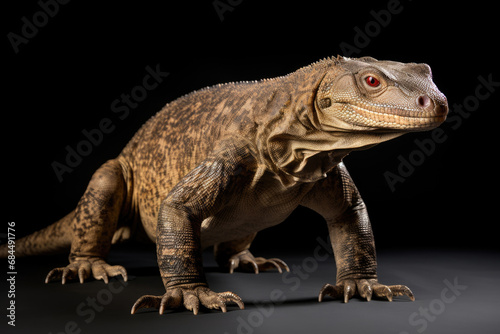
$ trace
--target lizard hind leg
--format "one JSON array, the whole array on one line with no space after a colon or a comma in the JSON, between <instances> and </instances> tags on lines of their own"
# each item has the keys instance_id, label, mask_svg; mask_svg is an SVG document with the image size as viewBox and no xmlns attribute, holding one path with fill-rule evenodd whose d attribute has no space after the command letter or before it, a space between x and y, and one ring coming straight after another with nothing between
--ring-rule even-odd
<instances>
[{"instance_id":1,"label":"lizard hind leg","mask_svg":"<svg viewBox=\"0 0 500 334\"><path fill-rule=\"evenodd\" d=\"M121 266L111 266L104 261L109 251L113 236L117 228L118 220L123 213L124 203L127 198L127 188L121 164L118 160L109 160L95 172L84 194L77 205L71 226L72 240L68 266L54 269L48 273L45 282L61 280L63 284L68 280L79 278L81 284L92 275L96 279L102 279L106 284L109 277L120 275L127 281L127 271Z\"/></svg>"}]
</instances>

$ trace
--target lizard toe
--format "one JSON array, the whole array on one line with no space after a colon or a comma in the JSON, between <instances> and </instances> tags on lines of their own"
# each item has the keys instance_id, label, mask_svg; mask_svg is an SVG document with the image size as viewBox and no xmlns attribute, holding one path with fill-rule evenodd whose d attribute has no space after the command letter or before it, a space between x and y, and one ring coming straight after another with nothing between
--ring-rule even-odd
<instances>
[{"instance_id":1,"label":"lizard toe","mask_svg":"<svg viewBox=\"0 0 500 334\"><path fill-rule=\"evenodd\" d=\"M258 257L255 259L260 271L265 271L275 269L277 269L279 273L282 273L283 271L284 270L288 272L290 271L288 265L282 260L277 258L273 258L267 259L262 257Z\"/></svg>"},{"instance_id":2,"label":"lizard toe","mask_svg":"<svg viewBox=\"0 0 500 334\"><path fill-rule=\"evenodd\" d=\"M131 312L131 314L135 314L139 309L144 308L160 308L161 303L163 297L161 296L147 295L141 297L136 301L132 307Z\"/></svg>"},{"instance_id":3,"label":"lizard toe","mask_svg":"<svg viewBox=\"0 0 500 334\"><path fill-rule=\"evenodd\" d=\"M326 283L321 289L318 298L318 302L322 302L325 296L330 296L335 299L340 299L342 295L343 297L343 287L341 286L333 285Z\"/></svg>"},{"instance_id":4,"label":"lizard toe","mask_svg":"<svg viewBox=\"0 0 500 334\"><path fill-rule=\"evenodd\" d=\"M106 284L109 282L109 277L113 277L116 276L121 275L124 281L127 281L128 278L127 273L124 267L118 265L112 266L108 264L103 260L98 260L93 262L92 263L92 271L94 278L98 280L102 279Z\"/></svg>"},{"instance_id":5,"label":"lizard toe","mask_svg":"<svg viewBox=\"0 0 500 334\"><path fill-rule=\"evenodd\" d=\"M45 279L45 283L61 280L64 267L60 268L55 268L50 271L47 275Z\"/></svg>"},{"instance_id":6,"label":"lizard toe","mask_svg":"<svg viewBox=\"0 0 500 334\"><path fill-rule=\"evenodd\" d=\"M159 309L159 314L163 314L166 308L167 309L174 309L179 308L182 304L183 297L182 292L180 289L173 289L175 290L170 290L165 293L161 299L161 301Z\"/></svg>"},{"instance_id":7,"label":"lizard toe","mask_svg":"<svg viewBox=\"0 0 500 334\"><path fill-rule=\"evenodd\" d=\"M391 289L391 290L394 296L405 296L409 297L411 301L415 301L415 298L413 293L407 286L403 285L392 285L388 287Z\"/></svg>"}]
</instances>

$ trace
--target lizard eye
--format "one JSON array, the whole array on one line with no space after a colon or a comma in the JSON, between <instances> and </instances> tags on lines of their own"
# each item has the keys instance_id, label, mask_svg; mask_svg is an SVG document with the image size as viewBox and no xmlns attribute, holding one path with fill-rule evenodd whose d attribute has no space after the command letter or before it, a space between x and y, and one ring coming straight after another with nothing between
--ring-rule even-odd
<instances>
[{"instance_id":1,"label":"lizard eye","mask_svg":"<svg viewBox=\"0 0 500 334\"><path fill-rule=\"evenodd\" d=\"M366 83L371 87L378 87L380 85L380 81L374 77L372 76L367 76L365 79Z\"/></svg>"}]
</instances>

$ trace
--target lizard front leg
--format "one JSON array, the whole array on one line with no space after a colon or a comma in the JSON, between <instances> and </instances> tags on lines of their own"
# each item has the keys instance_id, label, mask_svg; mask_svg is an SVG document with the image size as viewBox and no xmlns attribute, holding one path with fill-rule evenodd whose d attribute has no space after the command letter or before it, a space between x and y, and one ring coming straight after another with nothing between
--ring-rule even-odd
<instances>
[{"instance_id":1,"label":"lizard front leg","mask_svg":"<svg viewBox=\"0 0 500 334\"><path fill-rule=\"evenodd\" d=\"M199 166L186 175L171 191L161 205L157 228L157 249L158 263L166 293L162 296L155 296L147 295L138 299L130 311L133 315L139 308L158 308L161 315L167 308L178 308L183 306L197 315L200 305L213 309L218 308L226 312L226 303L235 303L243 310L244 305L240 297L231 292L216 293L209 289L203 272L200 237L202 221L219 211L231 195L237 192L241 170L237 163L238 157L227 158L232 154L226 154L224 158L215 156L206 160Z\"/></svg>"},{"instance_id":2,"label":"lizard front leg","mask_svg":"<svg viewBox=\"0 0 500 334\"><path fill-rule=\"evenodd\" d=\"M343 164L339 164L326 180L316 186L308 196L303 204L323 215L327 222L337 268L336 285L325 284L319 294L319 302L323 300L324 296L328 295L336 299L342 299L347 303L349 299L356 295L369 300L374 296L392 301L393 297L405 295L414 301L414 296L410 289L403 285L385 285L378 282L377 277L377 266L374 239L366 207L358 191Z\"/></svg>"},{"instance_id":3,"label":"lizard front leg","mask_svg":"<svg viewBox=\"0 0 500 334\"><path fill-rule=\"evenodd\" d=\"M365 205L359 197L356 203L347 209L338 219L334 220L328 221L328 226L337 267L337 276L335 285L325 284L320 291L318 300L321 302L326 294L336 299L343 299L346 304L355 294L370 301L373 295L374 296L392 301L393 296L398 296L405 295L414 300L413 294L409 288L403 285L386 285L378 283L376 270L377 266L374 241L372 232Z\"/></svg>"},{"instance_id":4,"label":"lizard front leg","mask_svg":"<svg viewBox=\"0 0 500 334\"><path fill-rule=\"evenodd\" d=\"M243 304L238 296L231 292L215 293L209 289L203 271L200 244L200 221L193 218L185 207L179 207L167 201L161 207L157 233L157 247L158 263L166 293L162 296L143 296L135 303L132 309L132 315L140 308L149 307L158 308L161 315L167 308L177 308L183 306L197 315L200 304L210 309L219 308L226 313L226 303L235 302L243 309Z\"/></svg>"}]
</instances>

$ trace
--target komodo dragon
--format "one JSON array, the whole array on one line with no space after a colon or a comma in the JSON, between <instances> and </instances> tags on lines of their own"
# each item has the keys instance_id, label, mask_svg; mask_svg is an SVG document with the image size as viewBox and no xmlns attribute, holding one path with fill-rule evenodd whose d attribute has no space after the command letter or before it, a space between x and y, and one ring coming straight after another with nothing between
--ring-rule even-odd
<instances>
[{"instance_id":1,"label":"komodo dragon","mask_svg":"<svg viewBox=\"0 0 500 334\"><path fill-rule=\"evenodd\" d=\"M285 76L257 81L222 84L192 92L168 104L139 130L117 158L107 161L96 171L75 210L54 224L17 241L16 256L34 255L70 249L69 265L49 272L46 281L79 279L82 283L91 276L108 282L108 277L120 275L127 279L126 270L121 266L111 266L104 261L112 244L142 232L156 243L159 268L166 292L163 296L142 296L132 307L132 314L141 308L159 308L159 313L183 306L197 314L201 305L226 312L226 304L235 303L243 310L244 305L240 297L232 292L216 293L209 289L202 267L202 249L213 245L217 263L231 272L238 267L256 272L273 268L288 270L286 264L278 259L255 258L248 249L258 231L280 223L301 204L323 215L327 223L337 267L336 285L325 284L319 294L319 302L327 295L347 301L355 295L369 300L374 296L392 301L393 296L405 295L414 300L412 291L404 285L383 285L377 281L374 240L365 204L341 160L352 151L365 149L408 132L428 130L437 127L445 120L448 111L447 100L433 83L430 66L423 64L380 61L370 57L356 59L338 56L321 60ZM7 249L4 244L0 250L0 256L7 257Z\"/></svg>"}]
</instances>

